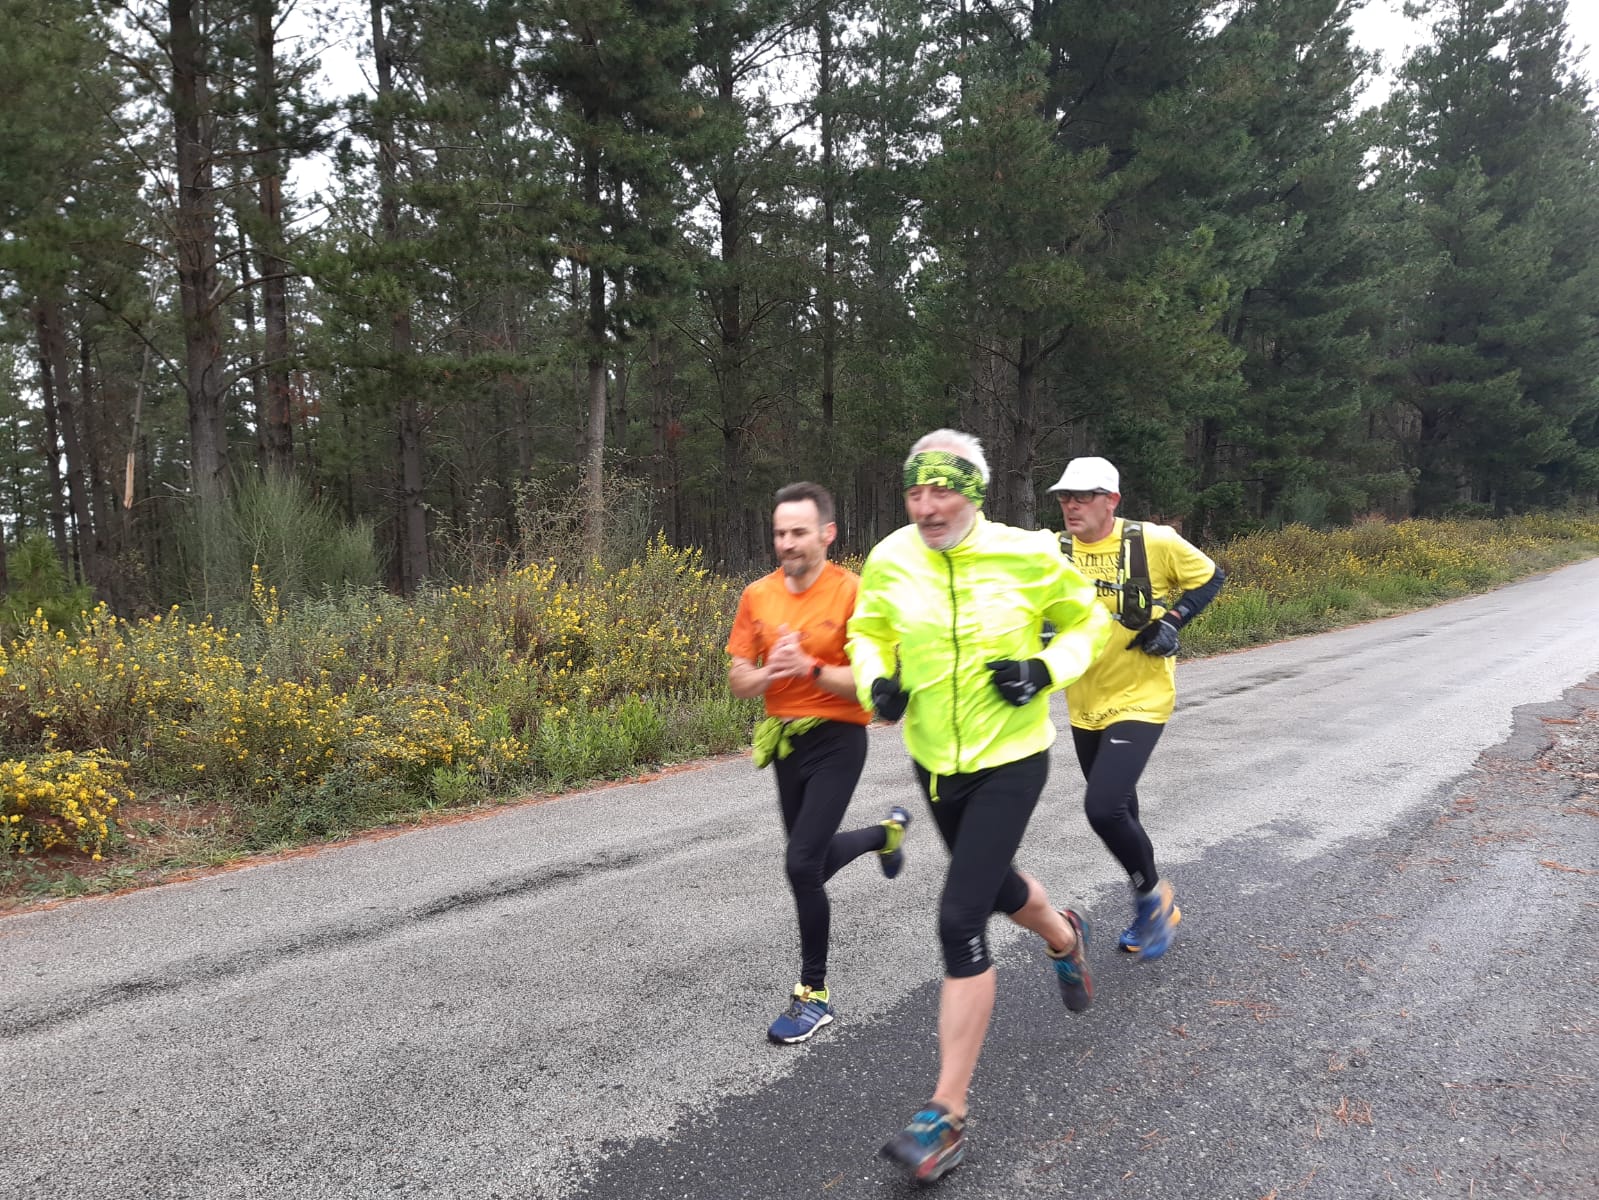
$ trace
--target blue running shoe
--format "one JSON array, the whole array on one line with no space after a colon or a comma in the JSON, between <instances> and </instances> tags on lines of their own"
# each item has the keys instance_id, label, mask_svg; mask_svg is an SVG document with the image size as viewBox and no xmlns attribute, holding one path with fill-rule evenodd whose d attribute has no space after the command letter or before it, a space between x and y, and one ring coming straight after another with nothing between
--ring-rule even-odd
<instances>
[{"instance_id":1,"label":"blue running shoe","mask_svg":"<svg viewBox=\"0 0 1599 1200\"><path fill-rule=\"evenodd\" d=\"M1134 919L1120 935L1118 941L1118 945L1121 950L1128 953L1137 954L1140 948L1140 933L1136 913ZM1174 927L1180 923L1182 916L1180 908L1174 904L1172 909L1171 924Z\"/></svg>"},{"instance_id":2,"label":"blue running shoe","mask_svg":"<svg viewBox=\"0 0 1599 1200\"><path fill-rule=\"evenodd\" d=\"M768 1037L773 1043L790 1044L801 1043L808 1040L822 1027L834 1020L828 989L814 989L796 984L790 1006L769 1028Z\"/></svg>"},{"instance_id":3,"label":"blue running shoe","mask_svg":"<svg viewBox=\"0 0 1599 1200\"><path fill-rule=\"evenodd\" d=\"M1086 952L1089 942L1089 926L1085 919L1073 910L1068 908L1060 910L1060 914L1072 927L1076 935L1076 940L1071 950L1058 956L1053 950L1046 950L1053 966L1064 1003L1069 1010L1075 1012L1085 1012L1092 1003L1093 984L1086 962Z\"/></svg>"},{"instance_id":4,"label":"blue running shoe","mask_svg":"<svg viewBox=\"0 0 1599 1200\"><path fill-rule=\"evenodd\" d=\"M1135 954L1141 960L1159 958L1168 950L1175 928L1181 919L1180 909L1175 905L1173 890L1168 882L1161 880L1151 892L1135 895L1136 911L1134 921L1121 935L1118 944L1122 950Z\"/></svg>"},{"instance_id":5,"label":"blue running shoe","mask_svg":"<svg viewBox=\"0 0 1599 1200\"><path fill-rule=\"evenodd\" d=\"M887 878L893 879L902 871L905 859L902 846L905 833L912 818L910 812L897 804L880 824L886 831L886 840L884 848L878 851L881 869Z\"/></svg>"},{"instance_id":6,"label":"blue running shoe","mask_svg":"<svg viewBox=\"0 0 1599 1200\"><path fill-rule=\"evenodd\" d=\"M916 1113L907 1127L882 1147L879 1154L904 1165L918 1183L932 1183L962 1163L964 1156L964 1120L951 1116L941 1104L930 1103L925 1109Z\"/></svg>"}]
</instances>

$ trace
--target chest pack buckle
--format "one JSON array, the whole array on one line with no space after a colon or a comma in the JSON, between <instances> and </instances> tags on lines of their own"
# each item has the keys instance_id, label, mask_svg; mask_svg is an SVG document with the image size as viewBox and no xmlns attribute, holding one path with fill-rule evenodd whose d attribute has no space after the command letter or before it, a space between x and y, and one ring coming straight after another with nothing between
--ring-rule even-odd
<instances>
[{"instance_id":1,"label":"chest pack buckle","mask_svg":"<svg viewBox=\"0 0 1599 1200\"><path fill-rule=\"evenodd\" d=\"M1141 522L1123 521L1116 581L1094 580L1096 590L1116 596L1115 619L1127 629L1138 630L1149 624L1152 615L1153 595ZM1069 559L1073 557L1073 540L1069 530L1061 533L1058 540L1062 551Z\"/></svg>"}]
</instances>

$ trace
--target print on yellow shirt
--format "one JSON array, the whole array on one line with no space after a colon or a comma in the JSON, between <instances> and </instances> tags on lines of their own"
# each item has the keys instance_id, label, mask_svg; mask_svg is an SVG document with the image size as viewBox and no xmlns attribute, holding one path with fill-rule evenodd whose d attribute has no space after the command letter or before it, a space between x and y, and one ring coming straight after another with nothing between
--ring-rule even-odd
<instances>
[{"instance_id":1,"label":"print on yellow shirt","mask_svg":"<svg viewBox=\"0 0 1599 1200\"><path fill-rule=\"evenodd\" d=\"M1124 720L1163 724L1170 718L1175 702L1175 659L1156 657L1126 648L1134 632L1120 629L1086 673L1066 690L1072 726L1095 731ZM1141 522L1155 604L1151 619L1157 619L1182 592L1204 585L1215 572L1215 562L1184 539L1170 526ZM1109 535L1093 543L1073 539L1072 559L1089 579L1117 583L1124 519L1117 518ZM1113 614L1116 610L1116 594L1102 590L1098 598Z\"/></svg>"}]
</instances>

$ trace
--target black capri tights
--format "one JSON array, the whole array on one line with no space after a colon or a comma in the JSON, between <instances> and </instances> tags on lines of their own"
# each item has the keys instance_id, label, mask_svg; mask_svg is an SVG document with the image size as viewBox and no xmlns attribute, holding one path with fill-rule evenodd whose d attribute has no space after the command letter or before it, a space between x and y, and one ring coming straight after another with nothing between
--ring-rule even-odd
<instances>
[{"instance_id":1,"label":"black capri tights","mask_svg":"<svg viewBox=\"0 0 1599 1200\"><path fill-rule=\"evenodd\" d=\"M917 763L914 771L951 858L939 907L938 930L947 976L959 978L981 975L992 966L986 938L986 926L992 913L1014 914L1026 904L1030 891L1026 880L1014 869L1013 860L1047 779L1049 760L1047 751L1013 762L967 774L937 777L935 794L931 775Z\"/></svg>"}]
</instances>

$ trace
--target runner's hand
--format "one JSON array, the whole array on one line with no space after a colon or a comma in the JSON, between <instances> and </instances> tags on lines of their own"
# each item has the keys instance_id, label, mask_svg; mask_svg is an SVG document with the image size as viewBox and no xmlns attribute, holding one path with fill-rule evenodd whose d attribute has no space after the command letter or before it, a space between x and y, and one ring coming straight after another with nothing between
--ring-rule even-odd
<instances>
[{"instance_id":1,"label":"runner's hand","mask_svg":"<svg viewBox=\"0 0 1599 1200\"><path fill-rule=\"evenodd\" d=\"M909 692L903 689L896 680L880 677L871 684L870 693L873 707L877 716L888 722L898 721L904 714L909 701Z\"/></svg>"},{"instance_id":2,"label":"runner's hand","mask_svg":"<svg viewBox=\"0 0 1599 1200\"><path fill-rule=\"evenodd\" d=\"M1177 625L1164 617L1146 625L1137 632L1126 648L1130 650L1136 648L1151 656L1162 657L1170 657L1177 654L1180 646Z\"/></svg>"},{"instance_id":3,"label":"runner's hand","mask_svg":"<svg viewBox=\"0 0 1599 1200\"><path fill-rule=\"evenodd\" d=\"M809 675L814 659L801 649L801 635L797 632L784 632L774 644L766 656L765 663L773 679L797 678Z\"/></svg>"},{"instance_id":4,"label":"runner's hand","mask_svg":"<svg viewBox=\"0 0 1599 1200\"><path fill-rule=\"evenodd\" d=\"M1053 679L1047 667L1041 659L1033 658L1025 660L1000 660L988 661L985 665L992 673L993 682L1002 699L1017 707L1025 705L1050 686Z\"/></svg>"}]
</instances>

